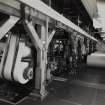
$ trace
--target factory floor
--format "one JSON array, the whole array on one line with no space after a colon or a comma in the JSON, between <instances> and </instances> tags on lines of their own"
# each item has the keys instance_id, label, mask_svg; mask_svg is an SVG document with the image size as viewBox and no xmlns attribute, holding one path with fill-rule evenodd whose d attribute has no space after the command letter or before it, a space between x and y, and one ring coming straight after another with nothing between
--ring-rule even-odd
<instances>
[{"instance_id":1,"label":"factory floor","mask_svg":"<svg viewBox=\"0 0 105 105\"><path fill-rule=\"evenodd\" d=\"M75 79L70 77L67 81L54 81L50 84L49 89L49 94L47 98L42 102L41 102L35 98L30 97L26 99L22 102L17 105L105 105L105 69L101 68L89 67L83 66L85 67L82 67L81 71ZM2 102L0 102L0 105L9 105Z\"/></svg>"}]
</instances>

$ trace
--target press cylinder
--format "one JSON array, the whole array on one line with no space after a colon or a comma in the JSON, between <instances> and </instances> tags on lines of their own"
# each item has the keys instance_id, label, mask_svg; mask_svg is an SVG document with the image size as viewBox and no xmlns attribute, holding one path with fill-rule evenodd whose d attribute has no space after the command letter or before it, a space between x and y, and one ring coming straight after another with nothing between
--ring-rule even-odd
<instances>
[{"instance_id":1,"label":"press cylinder","mask_svg":"<svg viewBox=\"0 0 105 105\"><path fill-rule=\"evenodd\" d=\"M16 37L15 35L11 37L10 41L7 55L6 60L4 63L4 67L1 71L0 69L1 78L11 81L17 82L21 84L26 84L29 80L33 78L33 69L34 68L30 67L30 62L24 62L23 63L22 58L27 56L31 54L31 50L28 46L27 47L23 41L18 43L18 51L17 48L17 40L18 42L17 35Z\"/></svg>"}]
</instances>

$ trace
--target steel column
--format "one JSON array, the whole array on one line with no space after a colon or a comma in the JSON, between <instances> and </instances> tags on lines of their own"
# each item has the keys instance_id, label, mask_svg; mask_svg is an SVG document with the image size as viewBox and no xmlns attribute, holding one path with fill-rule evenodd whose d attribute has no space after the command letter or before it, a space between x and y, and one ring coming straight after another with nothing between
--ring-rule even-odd
<instances>
[{"instance_id":1,"label":"steel column","mask_svg":"<svg viewBox=\"0 0 105 105\"><path fill-rule=\"evenodd\" d=\"M26 30L29 34L35 47L37 50L37 67L35 71L35 88L40 90L41 99L43 99L46 95L47 93L45 88L46 86L46 74L47 70L46 72L47 68L46 69L47 62L47 49L48 33L48 22L44 23L46 24L41 26L41 30L37 30L40 31L41 31L41 38L39 38L39 37L32 23L33 22L28 22L28 20L26 20L24 25L26 29Z\"/></svg>"}]
</instances>

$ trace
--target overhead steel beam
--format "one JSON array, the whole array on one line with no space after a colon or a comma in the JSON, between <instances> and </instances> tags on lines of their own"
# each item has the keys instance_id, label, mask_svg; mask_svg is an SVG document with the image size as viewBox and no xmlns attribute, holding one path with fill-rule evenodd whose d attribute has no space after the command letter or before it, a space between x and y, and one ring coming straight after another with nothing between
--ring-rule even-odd
<instances>
[{"instance_id":1,"label":"overhead steel beam","mask_svg":"<svg viewBox=\"0 0 105 105\"><path fill-rule=\"evenodd\" d=\"M20 3L14 0L11 0L9 3L8 0L0 0L0 12L10 15L17 16L15 17L20 17L21 16L20 11Z\"/></svg>"},{"instance_id":2,"label":"overhead steel beam","mask_svg":"<svg viewBox=\"0 0 105 105\"><path fill-rule=\"evenodd\" d=\"M17 22L19 19L19 18L14 16L10 16L10 17L0 28L0 39L13 27Z\"/></svg>"},{"instance_id":3,"label":"overhead steel beam","mask_svg":"<svg viewBox=\"0 0 105 105\"><path fill-rule=\"evenodd\" d=\"M11 0L9 3L8 0L0 0L0 12L10 15L11 15L21 18L21 3L15 0ZM31 8L27 7L25 9L26 18L27 17L30 15L31 15L31 18L32 16L33 20L36 20L34 22L38 23L36 24L41 24L42 25L45 20L46 22L46 16L42 14L37 11L33 10L35 11L33 11L29 9ZM30 11L33 13L30 14L30 13Z\"/></svg>"},{"instance_id":4,"label":"overhead steel beam","mask_svg":"<svg viewBox=\"0 0 105 105\"><path fill-rule=\"evenodd\" d=\"M19 1L30 7L35 9L36 10L49 17L65 25L69 28L70 28L83 35L87 37L93 39L91 40L98 41L96 39L87 33L79 27L73 23L69 20L65 18L65 17L61 15L50 7L43 3L42 1L38 0L16 0Z\"/></svg>"},{"instance_id":5,"label":"overhead steel beam","mask_svg":"<svg viewBox=\"0 0 105 105\"><path fill-rule=\"evenodd\" d=\"M97 41L96 39L87 33L79 27L73 23L69 20L64 17L55 11L50 7L49 7L45 4L39 0L33 0L35 1L31 0L11 0L11 2L8 2L8 0L0 0L0 11L7 14L14 15L14 16L21 17L21 10L20 6L22 2L23 3L27 5L25 10L26 14L26 15L30 15L30 11L29 7L31 7L33 11L32 10L31 16L32 14L33 18L36 18L42 21L46 21L46 17L50 17L50 21L48 22L52 22L52 20L55 20L57 24L60 29L61 28L62 28L66 30L67 31L71 31L71 29L76 31L84 36L85 36L95 41ZM62 25L58 25L58 24L60 24ZM39 23L38 21L37 23Z\"/></svg>"}]
</instances>

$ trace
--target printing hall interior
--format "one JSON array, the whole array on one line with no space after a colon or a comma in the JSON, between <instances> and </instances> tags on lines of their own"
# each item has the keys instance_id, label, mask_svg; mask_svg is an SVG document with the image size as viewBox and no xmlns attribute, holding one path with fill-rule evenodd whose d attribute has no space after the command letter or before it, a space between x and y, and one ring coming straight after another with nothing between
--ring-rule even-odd
<instances>
[{"instance_id":1,"label":"printing hall interior","mask_svg":"<svg viewBox=\"0 0 105 105\"><path fill-rule=\"evenodd\" d=\"M0 105L105 105L105 0L0 0Z\"/></svg>"}]
</instances>

